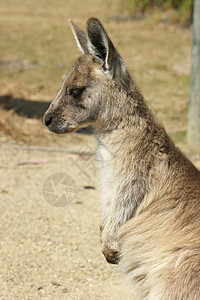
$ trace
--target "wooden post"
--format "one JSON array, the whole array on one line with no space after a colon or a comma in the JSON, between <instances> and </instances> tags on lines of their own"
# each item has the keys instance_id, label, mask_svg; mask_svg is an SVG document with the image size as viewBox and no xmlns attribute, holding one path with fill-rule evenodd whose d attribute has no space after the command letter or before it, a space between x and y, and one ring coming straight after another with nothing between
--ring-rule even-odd
<instances>
[{"instance_id":1,"label":"wooden post","mask_svg":"<svg viewBox=\"0 0 200 300\"><path fill-rule=\"evenodd\" d=\"M188 143L191 150L200 154L200 0L194 0L193 35L192 57L191 78L191 85L189 111L188 134Z\"/></svg>"}]
</instances>

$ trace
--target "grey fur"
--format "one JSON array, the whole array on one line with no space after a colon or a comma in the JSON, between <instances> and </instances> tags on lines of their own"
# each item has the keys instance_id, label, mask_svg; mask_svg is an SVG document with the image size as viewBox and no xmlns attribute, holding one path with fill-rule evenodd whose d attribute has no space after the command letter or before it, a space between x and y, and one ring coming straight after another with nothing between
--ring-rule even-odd
<instances>
[{"instance_id":1,"label":"grey fur","mask_svg":"<svg viewBox=\"0 0 200 300\"><path fill-rule=\"evenodd\" d=\"M112 263L119 263L120 270L125 274L141 299L150 300L172 300L176 299L185 300L200 300L200 173L172 142L162 125L153 115L147 106L139 89L131 78L125 65L117 51L114 47L101 23L95 18L90 18L87 23L88 36L86 41L86 35L72 24L72 29L79 46L84 55L78 58L64 81L58 94L45 115L45 121L51 131L58 133L69 133L91 123L95 127L97 140L97 155L101 163L100 177L101 187L102 218L100 226L101 232L102 250L107 260Z\"/></svg>"}]
</instances>

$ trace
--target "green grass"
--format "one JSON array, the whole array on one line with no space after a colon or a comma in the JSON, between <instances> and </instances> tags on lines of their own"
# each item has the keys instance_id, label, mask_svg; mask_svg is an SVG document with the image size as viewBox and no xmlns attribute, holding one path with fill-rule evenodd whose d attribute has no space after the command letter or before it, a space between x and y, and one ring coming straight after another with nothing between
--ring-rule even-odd
<instances>
[{"instance_id":1,"label":"green grass","mask_svg":"<svg viewBox=\"0 0 200 300\"><path fill-rule=\"evenodd\" d=\"M120 3L121 8L125 10L131 17L136 18L140 17L146 13L151 12L156 10L167 11L171 10L171 12L170 16L171 22L174 22L179 23L185 26L187 26L191 25L192 21L193 11L193 0L121 0L121 5ZM157 19L160 21L162 18Z\"/></svg>"},{"instance_id":2,"label":"green grass","mask_svg":"<svg viewBox=\"0 0 200 300\"><path fill-rule=\"evenodd\" d=\"M179 143L184 141L186 138L186 134L187 134L186 130L182 130L184 131L178 131L174 133L171 133L170 135L172 139L173 139L175 143Z\"/></svg>"}]
</instances>

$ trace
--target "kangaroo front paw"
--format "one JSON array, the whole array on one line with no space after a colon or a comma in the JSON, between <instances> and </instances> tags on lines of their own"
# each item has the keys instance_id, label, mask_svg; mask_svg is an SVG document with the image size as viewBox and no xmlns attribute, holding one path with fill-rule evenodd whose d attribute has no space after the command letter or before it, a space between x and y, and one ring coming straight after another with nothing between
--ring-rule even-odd
<instances>
[{"instance_id":1,"label":"kangaroo front paw","mask_svg":"<svg viewBox=\"0 0 200 300\"><path fill-rule=\"evenodd\" d=\"M105 245L104 244L102 251L102 252L106 259L108 263L114 264L118 264L119 260L119 251L116 249L112 249Z\"/></svg>"}]
</instances>

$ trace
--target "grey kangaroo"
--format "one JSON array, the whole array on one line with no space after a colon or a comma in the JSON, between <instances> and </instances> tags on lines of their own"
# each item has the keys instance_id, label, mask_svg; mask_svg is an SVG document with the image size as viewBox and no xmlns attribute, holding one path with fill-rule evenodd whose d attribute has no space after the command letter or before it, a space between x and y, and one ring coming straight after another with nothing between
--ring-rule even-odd
<instances>
[{"instance_id":1,"label":"grey kangaroo","mask_svg":"<svg viewBox=\"0 0 200 300\"><path fill-rule=\"evenodd\" d=\"M126 276L140 299L157 300L200 300L200 173L195 167L180 151L174 144L167 134L164 128L147 107L142 94L129 74L126 66L99 20L91 17L87 22L87 34L70 22L71 28L79 48L83 55L76 60L69 73L64 80L60 90L44 116L45 123L49 130L56 133L70 133L89 124L94 126L97 139L97 157L103 161L100 172L102 211L102 219L100 224L102 252L109 263L119 263L119 268Z\"/></svg>"}]
</instances>

